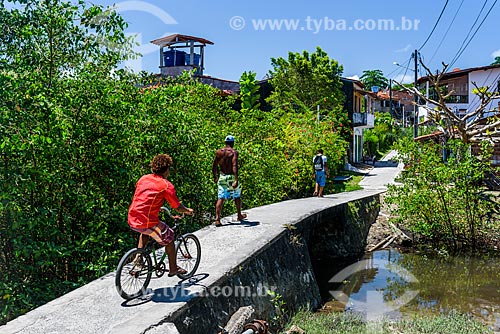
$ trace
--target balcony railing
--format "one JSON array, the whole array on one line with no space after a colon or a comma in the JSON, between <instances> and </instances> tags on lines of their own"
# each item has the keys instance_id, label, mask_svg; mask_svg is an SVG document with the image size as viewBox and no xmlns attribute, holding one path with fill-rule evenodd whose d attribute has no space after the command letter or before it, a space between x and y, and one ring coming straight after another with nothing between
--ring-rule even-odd
<instances>
[{"instance_id":1,"label":"balcony railing","mask_svg":"<svg viewBox=\"0 0 500 334\"><path fill-rule=\"evenodd\" d=\"M446 100L447 103L466 104L469 103L469 99L468 95L450 95Z\"/></svg>"}]
</instances>

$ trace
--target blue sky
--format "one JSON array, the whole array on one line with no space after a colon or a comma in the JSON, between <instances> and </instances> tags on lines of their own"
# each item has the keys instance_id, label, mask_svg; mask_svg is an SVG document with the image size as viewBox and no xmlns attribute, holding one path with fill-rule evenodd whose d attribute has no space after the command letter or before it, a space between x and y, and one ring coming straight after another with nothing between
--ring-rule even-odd
<instances>
[{"instance_id":1,"label":"blue sky","mask_svg":"<svg viewBox=\"0 0 500 334\"><path fill-rule=\"evenodd\" d=\"M149 42L154 39L170 34L177 33L205 38L215 43L205 48L205 74L229 80L238 80L243 71L256 71L258 79L263 78L271 67L271 58L287 57L288 52L314 51L318 45L344 67L344 76L360 76L363 70L381 69L386 76L400 80L405 70L393 62L406 66L413 50L420 48L432 30L446 1L442 0L405 1L399 0L371 1L326 0L281 2L273 0L233 1L212 1L190 0L178 1L158 0L136 1L118 1L96 0L95 4L108 5L116 4L119 11L129 24L126 33L137 34L141 47L136 47L144 56L129 66L159 74L159 48ZM483 6L484 0L449 0L441 19L430 39L420 51L425 63L433 70L441 69L440 61L450 62L457 53ZM500 4L496 4L478 32L453 67L466 68L491 64L495 56L500 56ZM289 28L281 21L281 30L269 28L269 20L288 20ZM379 20L393 20L393 30L377 27ZM476 24L476 28L495 1L488 0ZM406 82L412 80L413 72L407 70Z\"/></svg>"}]
</instances>

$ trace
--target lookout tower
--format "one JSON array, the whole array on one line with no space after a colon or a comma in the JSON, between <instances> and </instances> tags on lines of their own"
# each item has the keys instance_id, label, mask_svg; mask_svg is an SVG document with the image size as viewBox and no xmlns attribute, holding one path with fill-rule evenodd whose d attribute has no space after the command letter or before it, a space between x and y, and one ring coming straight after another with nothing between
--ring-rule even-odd
<instances>
[{"instance_id":1,"label":"lookout tower","mask_svg":"<svg viewBox=\"0 0 500 334\"><path fill-rule=\"evenodd\" d=\"M204 47L209 44L213 45L214 43L208 40L202 38L178 34L171 35L156 39L150 42L156 45L160 46L160 69L162 75L173 76L179 75L184 71L189 71L196 68L196 75L203 75L204 65Z\"/></svg>"}]
</instances>

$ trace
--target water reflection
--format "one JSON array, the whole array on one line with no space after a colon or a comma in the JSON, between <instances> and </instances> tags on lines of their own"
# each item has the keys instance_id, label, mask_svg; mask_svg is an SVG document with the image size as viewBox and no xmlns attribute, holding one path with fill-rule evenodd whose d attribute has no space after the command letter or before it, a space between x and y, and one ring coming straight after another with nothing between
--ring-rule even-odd
<instances>
[{"instance_id":1,"label":"water reflection","mask_svg":"<svg viewBox=\"0 0 500 334\"><path fill-rule=\"evenodd\" d=\"M325 283L326 271L320 273L318 279L324 283L322 287L324 296L331 294L337 297L326 304L325 308L348 310L363 313L369 316L383 314L389 317L399 317L403 314L439 313L453 309L469 313L486 323L500 327L500 260L498 256L472 256L468 255L446 256L437 254L401 253L396 250L383 250L366 255L365 258L347 267L351 270L350 275L343 277L342 271L328 274L341 279L333 279L341 283ZM411 300L407 299L409 291L419 292Z\"/></svg>"}]
</instances>

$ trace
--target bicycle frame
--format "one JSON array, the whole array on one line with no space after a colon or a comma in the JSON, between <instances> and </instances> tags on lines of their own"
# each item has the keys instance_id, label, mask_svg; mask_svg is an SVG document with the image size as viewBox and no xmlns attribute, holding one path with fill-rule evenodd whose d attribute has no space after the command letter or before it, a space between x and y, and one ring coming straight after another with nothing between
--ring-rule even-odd
<instances>
[{"instance_id":1,"label":"bicycle frame","mask_svg":"<svg viewBox=\"0 0 500 334\"><path fill-rule=\"evenodd\" d=\"M167 256L167 252L165 250L159 260L156 254L156 251L164 246L157 248L157 243L152 237L148 236L149 239L146 244L144 248L149 251L153 261L153 268L150 272L154 272L156 267L165 260ZM184 236L179 233L179 226L177 221L172 228L174 232L175 238L173 241L174 243L174 247L176 247L178 243L184 241ZM162 207L163 210L168 212L170 216L170 211L167 209Z\"/></svg>"},{"instance_id":2,"label":"bicycle frame","mask_svg":"<svg viewBox=\"0 0 500 334\"><path fill-rule=\"evenodd\" d=\"M154 238L150 237L148 240L142 240L144 247L131 249L122 256L118 265L115 280L115 287L122 298L127 299L131 299L143 294L149 283L153 272L158 278L162 277L164 273L168 271L166 260L168 254L166 249L160 257L157 251L161 248ZM170 215L170 211L166 208L161 208L165 211L167 211L176 224L172 227L175 237L173 244L175 251L175 259L182 262L187 270L183 273L176 273L177 277L184 279L190 278L196 271L200 262L201 246L197 237L193 233L182 234L179 227L178 220L183 217ZM169 273L169 277L174 276Z\"/></svg>"},{"instance_id":3,"label":"bicycle frame","mask_svg":"<svg viewBox=\"0 0 500 334\"><path fill-rule=\"evenodd\" d=\"M167 256L167 252L165 250L160 259L161 260L157 260L156 251L157 250L154 245L155 241L153 240L151 240L152 245L150 246L151 252L151 256L153 260L154 267L156 268L158 264L164 262L164 261Z\"/></svg>"}]
</instances>

